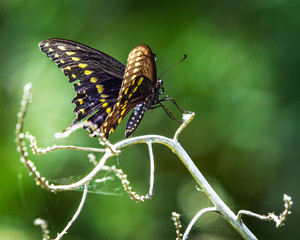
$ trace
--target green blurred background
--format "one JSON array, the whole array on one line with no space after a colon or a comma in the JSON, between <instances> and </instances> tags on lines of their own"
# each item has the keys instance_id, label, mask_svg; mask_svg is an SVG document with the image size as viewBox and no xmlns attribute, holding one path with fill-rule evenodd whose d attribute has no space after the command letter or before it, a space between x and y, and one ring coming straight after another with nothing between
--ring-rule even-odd
<instances>
[{"instance_id":1,"label":"green blurred background","mask_svg":"<svg viewBox=\"0 0 300 240\"><path fill-rule=\"evenodd\" d=\"M68 139L55 140L53 134L66 128L74 119L72 99L75 94L73 88L61 71L38 48L38 42L51 37L71 39L96 48L114 57L125 64L129 52L136 46L143 43L148 44L156 54L158 74L177 62L187 53L188 58L163 76L165 92L174 98L181 107L196 113L195 118L181 135L180 142L204 175L232 210L247 209L261 214L271 212L280 213L283 209L282 193L293 196L294 204L292 214L283 228L276 229L274 224L247 217L243 220L259 239L296 239L299 235L299 166L300 140L299 136L300 24L300 2L295 0L214 1L94 1L54 0L50 1L30 0L0 0L0 90L1 116L0 225L0 239L41 239L41 230L33 225L33 220L38 217L47 218L53 238L66 225L80 201L81 192L72 192L52 194L36 186L20 162L14 141L16 120L24 85L28 82L33 82L33 101L29 108L25 129L37 136L40 146L59 144L68 144L97 147L97 139L90 139L86 130L80 130ZM120 191L115 197L114 192L120 187L118 183L106 184L107 194L89 194L86 204L80 216L64 239L176 239L170 212L176 211L182 214L183 229L198 210L212 205L202 192L197 191L195 183L182 163L166 147L155 145L156 179L153 200L137 204ZM92 167L84 153L62 151L46 156L31 156L43 175L49 178L63 181L70 176L83 177ZM109 163L122 168L128 175L136 190L141 193L147 193L149 164L146 146L130 147ZM189 239L242 239L228 223L216 214L208 214L198 221ZM159 134L171 137L179 125L159 109L147 112L135 135ZM123 139L126 119L109 138L113 143ZM166 105L180 118L179 112L170 103Z\"/></svg>"}]
</instances>

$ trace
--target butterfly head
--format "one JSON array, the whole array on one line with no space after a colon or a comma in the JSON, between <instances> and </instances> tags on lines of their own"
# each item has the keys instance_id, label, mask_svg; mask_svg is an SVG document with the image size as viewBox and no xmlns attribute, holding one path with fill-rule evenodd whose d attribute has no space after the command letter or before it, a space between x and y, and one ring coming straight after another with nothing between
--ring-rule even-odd
<instances>
[{"instance_id":1,"label":"butterfly head","mask_svg":"<svg viewBox=\"0 0 300 240\"><path fill-rule=\"evenodd\" d=\"M158 90L159 95L162 95L164 92L163 81L160 79L158 79L157 82L157 86L156 87Z\"/></svg>"}]
</instances>

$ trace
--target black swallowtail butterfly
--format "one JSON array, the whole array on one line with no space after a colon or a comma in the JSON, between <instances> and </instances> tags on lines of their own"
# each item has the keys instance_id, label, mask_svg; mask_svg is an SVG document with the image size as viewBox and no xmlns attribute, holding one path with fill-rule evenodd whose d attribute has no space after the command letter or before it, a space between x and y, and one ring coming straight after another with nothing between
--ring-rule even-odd
<instances>
[{"instance_id":1,"label":"black swallowtail butterfly","mask_svg":"<svg viewBox=\"0 0 300 240\"><path fill-rule=\"evenodd\" d=\"M64 74L69 77L69 82L77 82L73 85L76 92L76 96L72 101L76 106L73 112L77 114L77 117L69 127L76 125L81 120L88 117L87 121L90 121L99 127L106 138L112 133L128 112L134 107L133 111L128 121L125 133L126 138L133 134L141 121L146 110L156 107L154 105L162 106L169 116L174 118L167 108L161 104L161 101L171 100L176 104L171 98L167 97L159 100L159 96L163 91L162 81L157 79L155 56L151 50L147 45L140 45L133 49L129 54L126 66L115 59L97 50L79 43L68 40L60 39L48 39L39 44L40 49L60 67ZM86 127L92 134L95 129L91 127Z\"/></svg>"}]
</instances>

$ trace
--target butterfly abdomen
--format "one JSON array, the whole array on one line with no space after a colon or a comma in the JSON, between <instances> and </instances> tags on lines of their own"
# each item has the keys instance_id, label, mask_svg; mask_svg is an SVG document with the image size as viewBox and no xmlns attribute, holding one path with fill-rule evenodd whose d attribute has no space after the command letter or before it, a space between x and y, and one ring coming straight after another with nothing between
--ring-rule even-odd
<instances>
[{"instance_id":1,"label":"butterfly abdomen","mask_svg":"<svg viewBox=\"0 0 300 240\"><path fill-rule=\"evenodd\" d=\"M133 134L140 123L143 117L145 112L147 109L146 105L146 101L145 101L141 103L137 105L136 105L127 123L126 129L125 132L125 136L126 138Z\"/></svg>"}]
</instances>

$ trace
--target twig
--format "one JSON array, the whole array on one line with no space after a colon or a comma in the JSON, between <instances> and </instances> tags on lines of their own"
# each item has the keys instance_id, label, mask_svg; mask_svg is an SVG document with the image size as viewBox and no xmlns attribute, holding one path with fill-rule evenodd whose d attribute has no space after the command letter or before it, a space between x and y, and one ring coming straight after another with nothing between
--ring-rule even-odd
<instances>
[{"instance_id":1,"label":"twig","mask_svg":"<svg viewBox=\"0 0 300 240\"><path fill-rule=\"evenodd\" d=\"M153 196L154 180L154 159L152 146L151 142L149 142L147 143L148 147L150 162L150 180L149 189L149 193L147 194L148 198L151 198Z\"/></svg>"},{"instance_id":2,"label":"twig","mask_svg":"<svg viewBox=\"0 0 300 240\"><path fill-rule=\"evenodd\" d=\"M85 126L88 126L87 122L81 122L83 123L79 123L73 126L68 128L62 132L55 133L54 136L56 139L65 138L69 136L70 134L79 129L80 129Z\"/></svg>"},{"instance_id":3,"label":"twig","mask_svg":"<svg viewBox=\"0 0 300 240\"><path fill-rule=\"evenodd\" d=\"M72 218L68 223L61 233L58 233L56 238L54 239L56 240L60 240L66 234L67 234L68 229L69 229L78 217L79 216L82 209L83 209L84 203L85 203L88 190L88 185L84 185L84 189L80 203L75 213ZM40 226L42 230L43 234L43 240L50 240L49 231L47 222L43 219L39 218L35 220L34 223L36 226Z\"/></svg>"},{"instance_id":4,"label":"twig","mask_svg":"<svg viewBox=\"0 0 300 240\"><path fill-rule=\"evenodd\" d=\"M140 195L135 192L131 190L132 188L128 179L127 180L127 175L124 173L122 169L117 169L115 165L111 166L104 165L102 168L103 171L110 171L114 172L116 176L120 179L124 189L129 195L132 199L138 202L142 201L142 202L146 200L151 198L153 190L154 172L154 162L150 161L150 170L150 183L149 192L144 196L145 195ZM88 156L90 162L95 166L97 165L96 157L95 155L90 153ZM101 179L97 179L94 181L98 183L100 182L104 182L111 178L102 178ZM152 171L153 168L153 173Z\"/></svg>"},{"instance_id":5,"label":"twig","mask_svg":"<svg viewBox=\"0 0 300 240\"><path fill-rule=\"evenodd\" d=\"M63 236L64 235L66 234L68 230L72 225L74 222L78 217L83 207L86 200L86 198L88 190L88 184L85 184L84 186L84 190L83 192L81 201L77 210L70 221L69 221L67 225L63 230L61 233L57 234L57 236L55 240L60 240Z\"/></svg>"},{"instance_id":6,"label":"twig","mask_svg":"<svg viewBox=\"0 0 300 240\"><path fill-rule=\"evenodd\" d=\"M21 109L17 116L18 116L18 121L16 127L16 136L17 134L16 141L18 146L17 147L17 151L21 152L21 156L20 160L24 165L32 174L32 175L36 181L36 185L41 185L42 187L47 188L48 183L40 174L36 169L32 161L29 160L28 155L26 144L24 141L25 134L23 133L23 129L25 118L27 112L27 108L32 99L31 88L32 90L32 85L33 84L29 83L24 86L24 92L23 97L21 103Z\"/></svg>"},{"instance_id":7,"label":"twig","mask_svg":"<svg viewBox=\"0 0 300 240\"><path fill-rule=\"evenodd\" d=\"M96 156L94 154L90 153L88 155L89 162L93 164L95 167L98 163L96 159Z\"/></svg>"},{"instance_id":8,"label":"twig","mask_svg":"<svg viewBox=\"0 0 300 240\"><path fill-rule=\"evenodd\" d=\"M124 173L122 169L118 169L114 166L110 167L108 166L104 166L103 170L111 170L115 172L116 176L120 179L125 191L129 194L130 198L136 201L137 202L143 202L148 199L149 199L150 194L149 193L145 195L140 195L132 190L132 188L128 179L127 180L127 175Z\"/></svg>"},{"instance_id":9,"label":"twig","mask_svg":"<svg viewBox=\"0 0 300 240\"><path fill-rule=\"evenodd\" d=\"M190 222L187 228L186 229L184 234L182 240L186 240L187 239L190 232L195 223L198 219L203 214L207 212L217 212L217 209L214 207L208 207L210 208L205 208L200 210L193 218Z\"/></svg>"},{"instance_id":10,"label":"twig","mask_svg":"<svg viewBox=\"0 0 300 240\"><path fill-rule=\"evenodd\" d=\"M56 133L54 134L55 138L65 138L75 131L84 127L90 127L88 128L97 129L90 134L91 137L99 137L99 143L104 146L106 147L106 149L102 149L86 148L75 147L77 151L78 150L85 151L91 151L87 149L92 149L92 151L97 152L107 152L109 149L114 155L118 155L120 152L115 149L114 149L113 145L109 142L109 140L105 138L103 132L102 134L97 126L97 125L89 121L85 121L83 122L68 128L62 132ZM71 148L75 146L55 146L55 150L60 147L60 149L73 149Z\"/></svg>"},{"instance_id":11,"label":"twig","mask_svg":"<svg viewBox=\"0 0 300 240\"><path fill-rule=\"evenodd\" d=\"M183 114L183 122L179 128L177 130L174 135L174 141L178 142L178 139L179 135L184 128L191 122L195 115L195 113L193 112L187 112Z\"/></svg>"},{"instance_id":12,"label":"twig","mask_svg":"<svg viewBox=\"0 0 300 240\"><path fill-rule=\"evenodd\" d=\"M43 240L50 240L49 232L48 228L48 224L47 223L44 219L39 218L35 220L34 223L36 226L40 226L42 230L43 236Z\"/></svg>"},{"instance_id":13,"label":"twig","mask_svg":"<svg viewBox=\"0 0 300 240\"><path fill-rule=\"evenodd\" d=\"M94 152L106 152L106 149L93 148L85 147L71 146L53 145L52 147L40 148L37 146L37 142L36 138L27 132L26 131L25 138L28 139L30 142L30 146L34 154L45 154L56 150L67 149L83 151Z\"/></svg>"},{"instance_id":14,"label":"twig","mask_svg":"<svg viewBox=\"0 0 300 240\"><path fill-rule=\"evenodd\" d=\"M291 212L290 210L293 203L292 198L285 194L283 196L284 203L285 202L284 206L285 208L283 212L278 216L273 213L268 213L268 215L267 216L254 213L250 211L246 210L240 210L238 213L237 217L238 221L241 221L242 219L242 215L246 215L250 216L255 217L261 220L272 221L274 221L276 225L276 228L283 226L285 221L287 220L287 216L292 213Z\"/></svg>"},{"instance_id":15,"label":"twig","mask_svg":"<svg viewBox=\"0 0 300 240\"><path fill-rule=\"evenodd\" d=\"M181 240L182 238L181 239L182 234L181 234L180 230L182 226L180 220L180 214L176 213L177 212L172 212L172 219L174 222L175 227L176 231L176 240Z\"/></svg>"}]
</instances>

